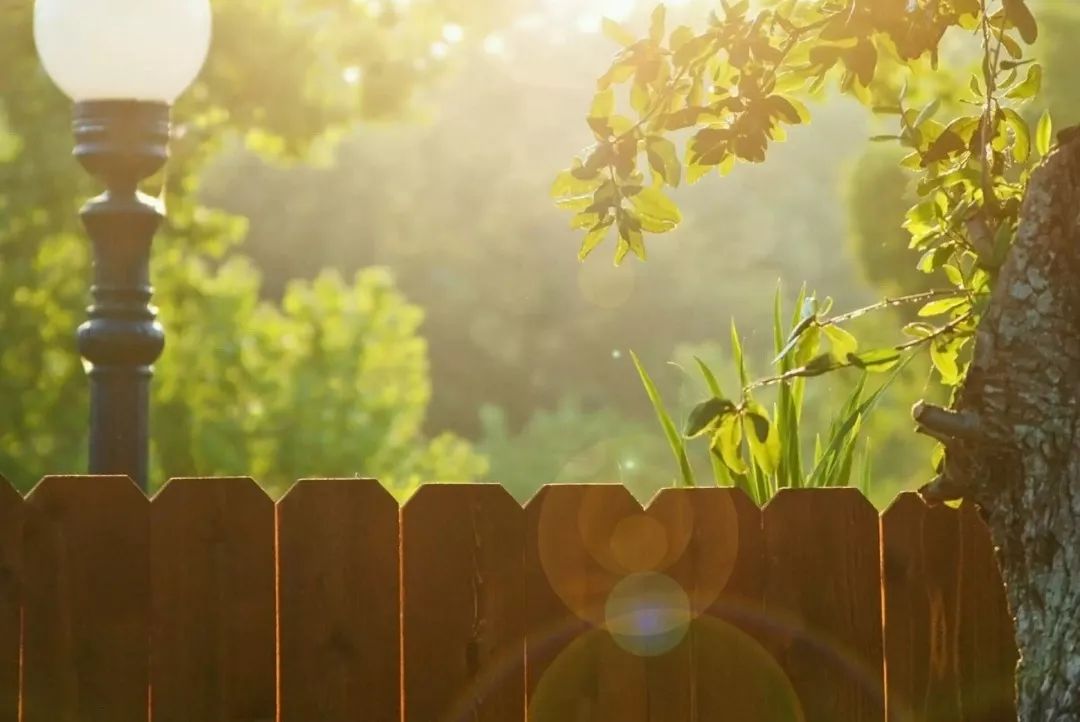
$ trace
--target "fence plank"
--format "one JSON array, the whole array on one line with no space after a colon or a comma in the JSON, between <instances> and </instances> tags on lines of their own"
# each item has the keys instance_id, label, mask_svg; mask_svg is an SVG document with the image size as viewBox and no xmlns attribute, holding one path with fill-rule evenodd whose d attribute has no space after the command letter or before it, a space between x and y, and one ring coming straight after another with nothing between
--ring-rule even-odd
<instances>
[{"instance_id":1,"label":"fence plank","mask_svg":"<svg viewBox=\"0 0 1080 722\"><path fill-rule=\"evenodd\" d=\"M18 717L19 677L19 659L21 639L21 610L23 509L22 496L0 475L0 722L16 722Z\"/></svg>"},{"instance_id":2,"label":"fence plank","mask_svg":"<svg viewBox=\"0 0 1080 722\"><path fill-rule=\"evenodd\" d=\"M353 479L300 481L278 504L280 598L281 722L399 722L400 708L399 516L397 503L376 481Z\"/></svg>"},{"instance_id":3,"label":"fence plank","mask_svg":"<svg viewBox=\"0 0 1080 722\"><path fill-rule=\"evenodd\" d=\"M274 506L268 496L250 478L172 479L151 502L151 570L152 598L151 657L152 711L154 722L186 722L193 719L232 722L273 720L276 712Z\"/></svg>"},{"instance_id":4,"label":"fence plank","mask_svg":"<svg viewBox=\"0 0 1080 722\"><path fill-rule=\"evenodd\" d=\"M961 537L959 633L961 689L964 722L1013 722L1016 718L1014 677L1018 656L1011 617L1005 592L989 532L974 505L964 504L961 509Z\"/></svg>"},{"instance_id":5,"label":"fence plank","mask_svg":"<svg viewBox=\"0 0 1080 722\"><path fill-rule=\"evenodd\" d=\"M852 489L783 490L764 509L767 570L765 612L777 627L772 645L774 653L798 695L806 722L881 722L884 718L879 536L877 512L858 490Z\"/></svg>"},{"instance_id":6,"label":"fence plank","mask_svg":"<svg viewBox=\"0 0 1080 722\"><path fill-rule=\"evenodd\" d=\"M526 616L527 620L526 679L529 722L557 722L572 719L576 722L642 722L647 719L645 668L641 659L622 650L604 629L606 604L611 593L627 572L613 555L611 542L614 531L624 520L641 516L642 508L625 487L614 485L563 485L544 487L526 506Z\"/></svg>"},{"instance_id":7,"label":"fence plank","mask_svg":"<svg viewBox=\"0 0 1080 722\"><path fill-rule=\"evenodd\" d=\"M25 505L24 560L24 722L146 722L148 709L149 621L150 609L148 500L127 477L47 477L29 494Z\"/></svg>"},{"instance_id":8,"label":"fence plank","mask_svg":"<svg viewBox=\"0 0 1080 722\"><path fill-rule=\"evenodd\" d=\"M402 515L404 675L405 720L409 722L455 722L466 719L481 722L511 722L524 720L524 584L523 571L524 511L500 485L435 485L424 485L405 505Z\"/></svg>"},{"instance_id":9,"label":"fence plank","mask_svg":"<svg viewBox=\"0 0 1080 722\"><path fill-rule=\"evenodd\" d=\"M881 517L884 603L884 650L886 662L887 718L890 722L936 722L940 720L964 720L960 694L958 627L960 517L956 511L945 506L928 507L917 493L907 493L899 496Z\"/></svg>"},{"instance_id":10,"label":"fence plank","mask_svg":"<svg viewBox=\"0 0 1080 722\"><path fill-rule=\"evenodd\" d=\"M650 708L649 719L661 722L671 719L699 720L736 719L747 721L788 719L795 704L785 676L762 643L768 630L763 618L764 568L764 545L761 510L740 490L714 489L671 489L663 491L648 509L665 521L669 539L680 545L670 550L670 566L664 570L689 595L693 617L686 643L669 654L647 659ZM688 526L686 535L677 531L680 523Z\"/></svg>"}]
</instances>

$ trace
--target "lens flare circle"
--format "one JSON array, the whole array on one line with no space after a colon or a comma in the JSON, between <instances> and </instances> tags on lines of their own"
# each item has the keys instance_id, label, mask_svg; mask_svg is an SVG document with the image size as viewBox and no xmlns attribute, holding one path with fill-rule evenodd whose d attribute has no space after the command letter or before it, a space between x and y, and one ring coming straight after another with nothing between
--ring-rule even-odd
<instances>
[{"instance_id":1,"label":"lens flare circle","mask_svg":"<svg viewBox=\"0 0 1080 722\"><path fill-rule=\"evenodd\" d=\"M634 655L648 657L661 655L675 648L686 636L692 617L689 597L678 582L663 574L644 572L627 576L614 587L605 606L605 627L619 646Z\"/></svg>"}]
</instances>

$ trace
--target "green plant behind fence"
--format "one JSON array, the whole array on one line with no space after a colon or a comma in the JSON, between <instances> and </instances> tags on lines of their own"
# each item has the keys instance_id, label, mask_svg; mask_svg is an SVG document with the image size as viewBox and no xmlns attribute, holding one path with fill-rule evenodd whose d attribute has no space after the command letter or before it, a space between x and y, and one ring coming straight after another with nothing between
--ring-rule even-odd
<instances>
[{"instance_id":1,"label":"green plant behind fence","mask_svg":"<svg viewBox=\"0 0 1080 722\"><path fill-rule=\"evenodd\" d=\"M715 485L739 487L761 505L783 488L807 488L858 485L866 494L870 477L870 440L864 440L859 454L860 431L865 420L904 367L899 358L862 368L857 384L822 432L812 433L803 422L806 370L816 359L829 357L821 351L826 342L832 355L842 357L855 351L855 338L837 325L819 325L809 322L827 313L830 300L820 301L802 291L795 304L795 313L786 326L779 289L774 304L773 329L777 375L765 382L752 383L738 330L733 323L731 334L732 357L739 374L740 392L736 398L726 395L713 369L699 357L695 357L697 369L712 396L693 407L681 433L653 380L635 353L631 356L678 465L680 486L696 486L697 482L687 443L698 438L708 441L711 472ZM877 388L868 388L871 372L892 371ZM774 386L775 396L770 403L754 397L755 391Z\"/></svg>"}]
</instances>

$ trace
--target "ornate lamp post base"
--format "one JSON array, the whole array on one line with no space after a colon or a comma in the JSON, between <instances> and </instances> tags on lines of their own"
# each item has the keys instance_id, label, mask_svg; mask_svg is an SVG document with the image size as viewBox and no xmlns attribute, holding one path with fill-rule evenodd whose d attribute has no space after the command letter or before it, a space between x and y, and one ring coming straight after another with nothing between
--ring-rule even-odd
<instances>
[{"instance_id":1,"label":"ornate lamp post base","mask_svg":"<svg viewBox=\"0 0 1080 722\"><path fill-rule=\"evenodd\" d=\"M105 184L105 193L89 201L81 211L81 219L93 243L94 271L89 320L78 329L79 353L90 363L91 406L89 467L92 474L127 474L144 489L148 488L149 392L152 367L164 348L164 331L156 320L156 310L150 303L149 259L153 237L165 216L162 202L138 191L138 183L160 169L166 160L170 121L170 107L163 103L135 101L92 101L76 103L74 113L75 156L85 169Z\"/></svg>"}]
</instances>

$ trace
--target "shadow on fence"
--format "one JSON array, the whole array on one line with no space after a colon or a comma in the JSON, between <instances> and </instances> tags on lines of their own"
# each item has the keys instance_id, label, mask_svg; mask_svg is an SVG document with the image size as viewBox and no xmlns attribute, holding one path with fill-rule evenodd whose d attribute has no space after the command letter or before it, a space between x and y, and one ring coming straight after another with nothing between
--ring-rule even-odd
<instances>
[{"instance_id":1,"label":"shadow on fence","mask_svg":"<svg viewBox=\"0 0 1080 722\"><path fill-rule=\"evenodd\" d=\"M428 485L402 508L372 480L303 480L275 505L250 479L173 480L150 501L124 477L49 477L24 498L0 482L0 722L516 722L1013 722L1012 673L1016 657L1005 599L987 533L974 510L928 509L916 495L903 495L881 517L857 491L846 489L784 491L762 511L733 489L664 490L645 511L622 486L545 487L524 509L497 485Z\"/></svg>"}]
</instances>

